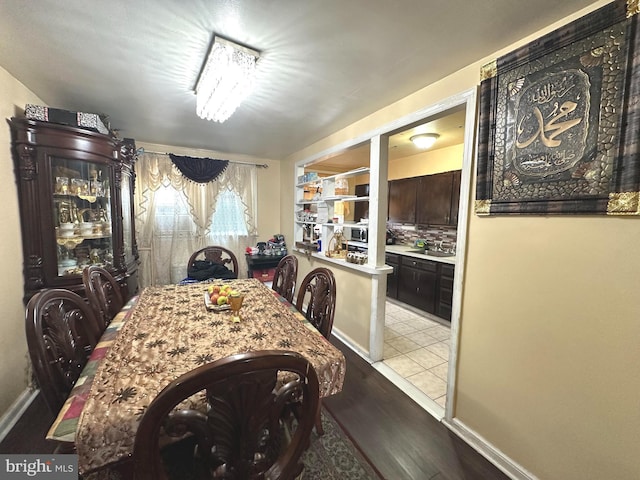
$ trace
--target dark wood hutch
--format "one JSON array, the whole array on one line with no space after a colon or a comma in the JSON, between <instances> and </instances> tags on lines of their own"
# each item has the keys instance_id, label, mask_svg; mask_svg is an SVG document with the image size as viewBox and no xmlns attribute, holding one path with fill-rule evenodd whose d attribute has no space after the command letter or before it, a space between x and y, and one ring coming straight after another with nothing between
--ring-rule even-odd
<instances>
[{"instance_id":1,"label":"dark wood hutch","mask_svg":"<svg viewBox=\"0 0 640 480\"><path fill-rule=\"evenodd\" d=\"M45 288L65 288L84 296L82 269L94 263L109 269L121 286L123 295L127 299L137 291L138 254L135 236L133 202L136 152L135 143L131 138L123 140L86 129L21 118L11 118L9 122L12 140L12 148L19 199L23 249L24 303L38 291Z\"/></svg>"}]
</instances>

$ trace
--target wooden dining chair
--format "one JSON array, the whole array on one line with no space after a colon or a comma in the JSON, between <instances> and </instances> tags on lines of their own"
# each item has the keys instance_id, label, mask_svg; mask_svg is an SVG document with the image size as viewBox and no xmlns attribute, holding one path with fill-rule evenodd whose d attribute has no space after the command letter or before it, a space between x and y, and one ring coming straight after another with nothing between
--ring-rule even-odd
<instances>
[{"instance_id":1,"label":"wooden dining chair","mask_svg":"<svg viewBox=\"0 0 640 480\"><path fill-rule=\"evenodd\" d=\"M319 385L316 372L308 361L296 352L268 350L237 354L199 367L181 376L165 387L149 405L141 419L136 433L133 451L134 480L154 480L172 478L250 479L289 480L297 477L304 468L299 458L308 447L319 400ZM287 400L292 396L300 396L304 399L295 432L284 432L288 423L283 416L287 411ZM208 405L207 410L176 409L184 400L203 391ZM170 445L161 452L158 444L162 430L166 435L181 437L181 442ZM293 372L297 378L276 390L278 371ZM196 460L183 458L191 455L197 451Z\"/></svg>"},{"instance_id":2,"label":"wooden dining chair","mask_svg":"<svg viewBox=\"0 0 640 480\"><path fill-rule=\"evenodd\" d=\"M303 314L310 323L328 340L331 334L335 312L336 292L336 285L335 278L331 270L320 267L309 272L305 277L300 285L296 301L296 309ZM320 406L319 406L315 425L318 435L323 435L324 431L321 423Z\"/></svg>"},{"instance_id":3,"label":"wooden dining chair","mask_svg":"<svg viewBox=\"0 0 640 480\"><path fill-rule=\"evenodd\" d=\"M105 269L96 265L91 265L83 270L82 278L87 298L95 313L101 331L104 331L111 321L124 306L124 301L121 290L121 286L109 272Z\"/></svg>"},{"instance_id":4,"label":"wooden dining chair","mask_svg":"<svg viewBox=\"0 0 640 480\"><path fill-rule=\"evenodd\" d=\"M62 289L46 289L35 294L29 301L26 308L25 325L28 348L35 378L47 404L54 415L59 412L81 373L100 336L96 319L93 311L83 298L71 291Z\"/></svg>"},{"instance_id":5,"label":"wooden dining chair","mask_svg":"<svg viewBox=\"0 0 640 480\"><path fill-rule=\"evenodd\" d=\"M275 270L271 288L292 304L297 280L297 275L298 261L296 256L292 255L287 255L281 259Z\"/></svg>"},{"instance_id":6,"label":"wooden dining chair","mask_svg":"<svg viewBox=\"0 0 640 480\"><path fill-rule=\"evenodd\" d=\"M234 253L230 250L221 246L207 246L193 253L189 259L187 266L187 270L189 278L194 278L198 280L204 280L208 278L238 278L239 274L239 270L238 261ZM197 275L201 272L196 272L196 268L203 265L196 263L198 261L202 261L209 262L211 267L222 266L232 274L230 275L223 269L219 269L219 272L213 269L209 272L203 271L201 277ZM206 278L206 274L213 275Z\"/></svg>"},{"instance_id":7,"label":"wooden dining chair","mask_svg":"<svg viewBox=\"0 0 640 480\"><path fill-rule=\"evenodd\" d=\"M336 285L335 278L331 270L324 268L316 268L308 273L300 284L296 301L296 307L307 319L325 338L329 339L332 329L335 311L336 293Z\"/></svg>"}]
</instances>

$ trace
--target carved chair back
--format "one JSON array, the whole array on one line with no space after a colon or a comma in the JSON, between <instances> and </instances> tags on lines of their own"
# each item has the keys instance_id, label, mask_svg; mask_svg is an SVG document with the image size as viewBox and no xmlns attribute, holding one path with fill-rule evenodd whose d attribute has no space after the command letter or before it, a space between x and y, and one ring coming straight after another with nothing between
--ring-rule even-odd
<instances>
[{"instance_id":1,"label":"carved chair back","mask_svg":"<svg viewBox=\"0 0 640 480\"><path fill-rule=\"evenodd\" d=\"M292 303L297 279L298 259L293 255L288 255L280 260L275 270L272 285L273 290Z\"/></svg>"},{"instance_id":2,"label":"carved chair back","mask_svg":"<svg viewBox=\"0 0 640 480\"><path fill-rule=\"evenodd\" d=\"M296 303L296 308L305 315L307 319L325 338L329 339L332 329L335 311L336 293L336 285L335 278L331 270L324 268L316 268L307 274L300 285L298 292Z\"/></svg>"},{"instance_id":3,"label":"carved chair back","mask_svg":"<svg viewBox=\"0 0 640 480\"><path fill-rule=\"evenodd\" d=\"M25 325L28 348L35 378L50 409L54 414L58 413L78 378L99 338L98 324L93 311L83 298L71 291L62 289L47 289L36 293L29 301L26 308Z\"/></svg>"},{"instance_id":4,"label":"carved chair back","mask_svg":"<svg viewBox=\"0 0 640 480\"><path fill-rule=\"evenodd\" d=\"M187 272L194 265L195 261L201 259L213 262L224 266L238 276L239 272L238 260L232 251L222 246L207 246L193 253L188 261Z\"/></svg>"},{"instance_id":5,"label":"carved chair back","mask_svg":"<svg viewBox=\"0 0 640 480\"><path fill-rule=\"evenodd\" d=\"M319 400L319 385L315 370L305 358L295 352L271 350L237 354L200 367L183 375L164 388L150 404L141 419L135 438L133 454L134 480L160 480L168 478L165 468L171 472L170 456L165 455L164 466L158 442L162 430L166 435L182 437L190 432L190 439L196 442L197 460L193 469L184 458L179 465L181 479L189 469L196 478L288 480L297 477L303 468L299 458L308 447ZM290 437L283 431L287 425L287 399L302 397L297 427ZM181 402L203 391L209 406L206 411L191 410ZM289 371L295 373L298 379L278 388L278 371ZM187 449L190 456L194 449Z\"/></svg>"},{"instance_id":6,"label":"carved chair back","mask_svg":"<svg viewBox=\"0 0 640 480\"><path fill-rule=\"evenodd\" d=\"M96 315L101 331L104 331L111 321L124 306L124 302L120 285L110 273L105 269L96 265L92 265L83 269L83 282L88 300Z\"/></svg>"}]
</instances>

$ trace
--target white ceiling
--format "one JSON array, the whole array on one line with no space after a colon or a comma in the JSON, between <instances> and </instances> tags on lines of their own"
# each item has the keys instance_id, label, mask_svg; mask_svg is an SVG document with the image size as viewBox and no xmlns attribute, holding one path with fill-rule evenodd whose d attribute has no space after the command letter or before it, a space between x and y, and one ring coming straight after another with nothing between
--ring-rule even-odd
<instances>
[{"instance_id":1,"label":"white ceiling","mask_svg":"<svg viewBox=\"0 0 640 480\"><path fill-rule=\"evenodd\" d=\"M594 2L590 0L229 0L1 0L0 5L0 65L52 107L109 115L112 128L139 141L280 159L389 104ZM261 51L257 89L223 125L199 119L195 114L193 87L214 33Z\"/></svg>"}]
</instances>

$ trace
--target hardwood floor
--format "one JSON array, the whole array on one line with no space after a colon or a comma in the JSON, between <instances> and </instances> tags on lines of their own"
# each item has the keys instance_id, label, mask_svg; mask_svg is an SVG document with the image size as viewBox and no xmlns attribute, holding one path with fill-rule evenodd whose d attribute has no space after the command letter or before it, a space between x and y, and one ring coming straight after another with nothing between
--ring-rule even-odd
<instances>
[{"instance_id":1,"label":"hardwood floor","mask_svg":"<svg viewBox=\"0 0 640 480\"><path fill-rule=\"evenodd\" d=\"M383 476L388 480L410 479L417 480L508 480L509 478L422 408L365 361L337 340L333 338L332 343L342 350L347 360L347 368L344 386L341 393L323 400L323 404Z\"/></svg>"},{"instance_id":2,"label":"hardwood floor","mask_svg":"<svg viewBox=\"0 0 640 480\"><path fill-rule=\"evenodd\" d=\"M343 391L339 394L323 400L323 404L330 412L363 453L387 480L509 480L504 474L419 406L361 358L334 338L333 343L344 352L347 362L347 371ZM39 395L0 445L0 453L52 453L55 446L43 438L54 418Z\"/></svg>"}]
</instances>

